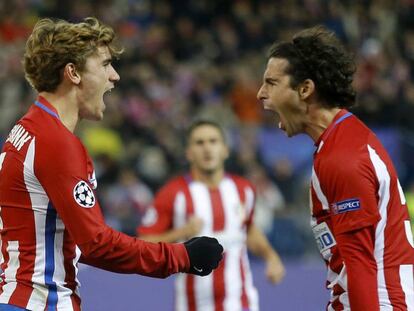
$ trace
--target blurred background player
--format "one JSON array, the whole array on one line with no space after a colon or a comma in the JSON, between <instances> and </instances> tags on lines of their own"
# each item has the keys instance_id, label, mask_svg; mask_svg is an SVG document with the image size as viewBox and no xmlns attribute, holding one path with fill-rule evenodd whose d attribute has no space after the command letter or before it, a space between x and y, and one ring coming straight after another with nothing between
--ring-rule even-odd
<instances>
[{"instance_id":1,"label":"blurred background player","mask_svg":"<svg viewBox=\"0 0 414 311\"><path fill-rule=\"evenodd\" d=\"M38 93L38 97L28 111L14 126L5 142L0 157L1 249L2 253L0 295L0 310L80 310L79 283L77 277L78 261L110 271L122 273L133 273L162 278L178 272L187 272L205 275L218 265L221 256L222 248L215 239L205 237L191 240L184 244L150 243L123 234L106 225L98 202L94 195L97 184L93 163L81 142L73 133L80 120L102 120L105 107L103 95L112 89L120 77L111 64L113 58L119 56L121 51L114 43L114 30L93 18L87 18L82 22L75 24L61 20L41 19L35 26L27 42L24 57L24 67L27 80Z\"/></svg>"},{"instance_id":2,"label":"blurred background player","mask_svg":"<svg viewBox=\"0 0 414 311\"><path fill-rule=\"evenodd\" d=\"M258 310L258 296L252 280L247 253L247 249L266 261L266 276L271 283L279 283L284 275L284 267L278 255L272 248L263 234L252 221L255 204L255 192L250 182L239 176L227 174L224 168L224 163L229 154L222 128L217 123L207 120L201 120L192 124L188 130L186 156L190 166L190 173L170 180L156 195L153 207L149 209L143 220L143 226L138 228L139 237L152 242L171 242L182 241L199 234L214 236L221 242L225 250L223 261L212 275L203 278L181 275L176 278L176 310L224 310L229 311Z\"/></svg>"},{"instance_id":3,"label":"blurred background player","mask_svg":"<svg viewBox=\"0 0 414 311\"><path fill-rule=\"evenodd\" d=\"M322 27L314 27L302 31L293 36L293 40L276 43L271 47L262 85L257 95L265 108L277 113L280 127L289 138L303 132L314 141L316 146L311 181L311 222L318 247L328 267L327 286L331 291L331 297L326 310L376 311L381 310L414 310L414 258L413 239L406 202L395 168L387 152L373 132L346 108L354 106L356 95L352 85L355 68L353 60L333 33Z\"/></svg>"}]
</instances>

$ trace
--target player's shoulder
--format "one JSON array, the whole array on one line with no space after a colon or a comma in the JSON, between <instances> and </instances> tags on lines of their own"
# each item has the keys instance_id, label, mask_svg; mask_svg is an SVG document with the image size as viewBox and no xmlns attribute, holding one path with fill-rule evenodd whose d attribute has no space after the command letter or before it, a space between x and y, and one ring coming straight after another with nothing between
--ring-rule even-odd
<instances>
[{"instance_id":1,"label":"player's shoulder","mask_svg":"<svg viewBox=\"0 0 414 311\"><path fill-rule=\"evenodd\" d=\"M342 143L345 147L349 145L353 146L362 145L366 145L370 136L373 134L372 130L368 128L369 127L356 116L352 114L347 123L346 119L342 124L339 124L338 129L338 134L340 134Z\"/></svg>"},{"instance_id":2,"label":"player's shoulder","mask_svg":"<svg viewBox=\"0 0 414 311\"><path fill-rule=\"evenodd\" d=\"M170 179L162 186L158 192L158 195L173 194L178 193L176 192L183 191L187 186L188 188L188 182L185 175L178 175L180 176L175 176Z\"/></svg>"},{"instance_id":3,"label":"player's shoulder","mask_svg":"<svg viewBox=\"0 0 414 311\"><path fill-rule=\"evenodd\" d=\"M85 149L79 138L67 129L60 119L49 114L36 107L32 107L24 117L18 122L32 134L35 140L36 152L40 158L54 158L56 162L60 159L64 161L69 160L79 160L85 158Z\"/></svg>"},{"instance_id":4,"label":"player's shoulder","mask_svg":"<svg viewBox=\"0 0 414 311\"><path fill-rule=\"evenodd\" d=\"M348 163L364 155L368 151L367 146L371 138L374 134L365 124L356 117L354 116L345 120L339 124L332 135L328 136L327 140L321 148L325 156L325 160L331 158L336 162L339 160L343 160ZM317 152L319 154L319 148Z\"/></svg>"},{"instance_id":5,"label":"player's shoulder","mask_svg":"<svg viewBox=\"0 0 414 311\"><path fill-rule=\"evenodd\" d=\"M226 173L226 177L233 181L235 183L237 187L246 188L246 187L254 189L254 187L253 185L249 180L242 176L234 174L228 173Z\"/></svg>"}]
</instances>

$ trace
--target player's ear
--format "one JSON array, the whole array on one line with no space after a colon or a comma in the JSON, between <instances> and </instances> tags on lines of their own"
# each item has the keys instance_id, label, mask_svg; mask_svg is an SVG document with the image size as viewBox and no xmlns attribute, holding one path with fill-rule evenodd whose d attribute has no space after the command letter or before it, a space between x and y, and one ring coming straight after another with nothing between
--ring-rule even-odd
<instances>
[{"instance_id":1,"label":"player's ear","mask_svg":"<svg viewBox=\"0 0 414 311\"><path fill-rule=\"evenodd\" d=\"M315 91L315 85L312 79L306 79L299 85L298 89L299 95L301 100L305 100L311 96Z\"/></svg>"},{"instance_id":2,"label":"player's ear","mask_svg":"<svg viewBox=\"0 0 414 311\"><path fill-rule=\"evenodd\" d=\"M80 83L81 79L81 77L79 73L76 68L75 64L71 63L67 63L64 68L63 74L65 79L66 79L73 83L74 84L78 85Z\"/></svg>"}]
</instances>

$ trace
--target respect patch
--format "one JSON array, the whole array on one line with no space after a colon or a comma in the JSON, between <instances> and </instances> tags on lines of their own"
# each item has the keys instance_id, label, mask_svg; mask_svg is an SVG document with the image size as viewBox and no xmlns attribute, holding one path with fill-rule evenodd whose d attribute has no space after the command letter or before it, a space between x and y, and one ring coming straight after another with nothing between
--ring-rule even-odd
<instances>
[{"instance_id":1,"label":"respect patch","mask_svg":"<svg viewBox=\"0 0 414 311\"><path fill-rule=\"evenodd\" d=\"M357 198L354 198L345 200L335 203L331 204L331 208L334 215L339 214L351 211L359 210L361 207L360 200Z\"/></svg>"}]
</instances>

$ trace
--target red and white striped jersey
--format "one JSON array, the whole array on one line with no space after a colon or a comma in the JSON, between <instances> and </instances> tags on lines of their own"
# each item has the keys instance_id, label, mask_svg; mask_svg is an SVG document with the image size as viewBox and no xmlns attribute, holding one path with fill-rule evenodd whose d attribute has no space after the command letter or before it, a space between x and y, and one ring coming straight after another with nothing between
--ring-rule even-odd
<instances>
[{"instance_id":1,"label":"red and white striped jersey","mask_svg":"<svg viewBox=\"0 0 414 311\"><path fill-rule=\"evenodd\" d=\"M203 227L200 235L212 236L217 238L224 248L224 257L219 267L206 277L182 274L177 276L175 289L176 311L208 311L221 310L225 311L258 310L258 297L257 292L253 285L246 247L246 231L252 220L255 201L254 191L250 183L243 178L232 175L226 175L217 187L213 189L200 182L194 180L188 175L173 179L168 183L157 193L153 206L148 211L143 220L143 226L138 228L138 234L159 234L172 229L182 227L188 220L190 216L195 215L203 220Z\"/></svg>"},{"instance_id":2,"label":"red and white striped jersey","mask_svg":"<svg viewBox=\"0 0 414 311\"><path fill-rule=\"evenodd\" d=\"M77 263L79 259L88 264L111 271L125 273L136 273L153 276L164 277L176 272L188 270L189 260L183 244L148 243L125 235L106 226L93 190L97 187L92 162L80 140L63 125L54 107L41 96L11 131L0 155L0 206L1 258L2 280L0 284L0 303L10 304L31 310L80 310L79 285L77 277Z\"/></svg>"},{"instance_id":3,"label":"red and white striped jersey","mask_svg":"<svg viewBox=\"0 0 414 311\"><path fill-rule=\"evenodd\" d=\"M350 310L355 311L384 310L414 310L414 288L413 269L414 259L413 240L408 212L404 196L394 167L386 151L373 132L366 127L360 120L346 110L341 110L316 144L317 148L314 157L311 185L311 206L313 231L320 251L327 265L327 286L331 291L331 297L326 310Z\"/></svg>"}]
</instances>

